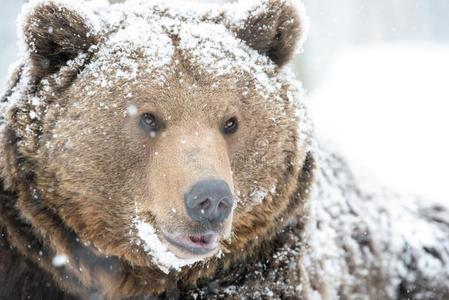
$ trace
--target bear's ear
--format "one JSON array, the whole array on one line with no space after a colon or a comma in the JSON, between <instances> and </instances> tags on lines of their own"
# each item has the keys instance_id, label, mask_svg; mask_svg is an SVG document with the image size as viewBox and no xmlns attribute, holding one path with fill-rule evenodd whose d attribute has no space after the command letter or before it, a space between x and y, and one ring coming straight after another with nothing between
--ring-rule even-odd
<instances>
[{"instance_id":1,"label":"bear's ear","mask_svg":"<svg viewBox=\"0 0 449 300\"><path fill-rule=\"evenodd\" d=\"M98 41L84 18L78 14L76 10L51 1L43 1L31 9L23 18L23 37L27 51L31 60L32 68L32 75L41 78L45 76L56 72L70 60L75 58L81 53L85 52Z\"/></svg>"},{"instance_id":2,"label":"bear's ear","mask_svg":"<svg viewBox=\"0 0 449 300\"><path fill-rule=\"evenodd\" d=\"M239 21L240 24L234 27L237 37L245 41L252 47L268 57L279 66L283 66L294 56L295 52L299 47L306 34L306 29L308 21L306 16L304 7L299 0L263 0L256 5L247 10L242 20ZM298 5L293 5L294 1L296 1Z\"/></svg>"}]
</instances>

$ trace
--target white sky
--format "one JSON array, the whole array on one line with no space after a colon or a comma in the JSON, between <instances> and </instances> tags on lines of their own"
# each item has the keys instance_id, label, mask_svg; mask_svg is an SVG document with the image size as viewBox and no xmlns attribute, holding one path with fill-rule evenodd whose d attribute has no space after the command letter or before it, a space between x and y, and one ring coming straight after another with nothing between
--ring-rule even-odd
<instances>
[{"instance_id":1,"label":"white sky","mask_svg":"<svg viewBox=\"0 0 449 300\"><path fill-rule=\"evenodd\" d=\"M314 119L317 130L337 143L349 159L359 166L371 170L376 177L387 184L402 191L422 194L430 198L449 202L449 194L446 189L449 167L449 46L426 44L388 44L384 45L342 49L322 85L310 95Z\"/></svg>"}]
</instances>

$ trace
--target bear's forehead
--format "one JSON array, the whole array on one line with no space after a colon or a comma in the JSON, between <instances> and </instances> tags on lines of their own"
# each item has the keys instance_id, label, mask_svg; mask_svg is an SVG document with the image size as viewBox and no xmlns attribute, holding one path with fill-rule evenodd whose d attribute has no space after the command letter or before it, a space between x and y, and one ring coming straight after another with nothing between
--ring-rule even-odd
<instances>
[{"instance_id":1,"label":"bear's forehead","mask_svg":"<svg viewBox=\"0 0 449 300\"><path fill-rule=\"evenodd\" d=\"M99 11L96 16L100 25L97 29L104 38L98 45L93 46L95 54L82 73L94 77L93 83L103 88L111 88L120 84L132 85L149 78L154 85L164 86L173 75L188 71L193 76L204 79L208 78L212 85L217 85L225 77L228 84L235 84L243 79L246 81L247 89L252 89L267 97L277 92L281 85L277 77L275 65L265 56L250 47L229 30L222 10L205 5L190 7L180 7L173 4L141 2L131 2L131 5L109 6L107 10Z\"/></svg>"}]
</instances>

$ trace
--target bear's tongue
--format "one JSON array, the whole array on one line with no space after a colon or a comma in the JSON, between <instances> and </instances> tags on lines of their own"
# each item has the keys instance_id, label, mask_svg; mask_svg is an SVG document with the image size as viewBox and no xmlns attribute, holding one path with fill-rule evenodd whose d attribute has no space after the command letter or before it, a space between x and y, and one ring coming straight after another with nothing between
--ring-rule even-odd
<instances>
[{"instance_id":1,"label":"bear's tongue","mask_svg":"<svg viewBox=\"0 0 449 300\"><path fill-rule=\"evenodd\" d=\"M191 252L195 254L204 254L211 251L215 249L219 246L219 242L220 236L218 233L212 232L202 234L197 234L181 236L176 236L172 235L172 236L165 234L165 237L169 243L173 244L179 248L188 252Z\"/></svg>"},{"instance_id":2,"label":"bear's tongue","mask_svg":"<svg viewBox=\"0 0 449 300\"><path fill-rule=\"evenodd\" d=\"M206 235L201 235L189 236L190 241L195 244L199 246L207 246L212 243L214 242L215 235L213 234L204 234Z\"/></svg>"}]
</instances>

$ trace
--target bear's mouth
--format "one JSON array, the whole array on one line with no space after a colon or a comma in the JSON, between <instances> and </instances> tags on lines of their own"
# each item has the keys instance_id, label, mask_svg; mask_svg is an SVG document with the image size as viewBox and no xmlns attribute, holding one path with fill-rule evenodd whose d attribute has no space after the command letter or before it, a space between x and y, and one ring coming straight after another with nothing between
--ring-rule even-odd
<instances>
[{"instance_id":1,"label":"bear's mouth","mask_svg":"<svg viewBox=\"0 0 449 300\"><path fill-rule=\"evenodd\" d=\"M220 237L219 233L213 232L203 233L205 234L181 235L176 235L165 233L163 235L166 241L177 248L183 252L187 252L187 254L200 255L204 255L209 254L214 252L218 249Z\"/></svg>"}]
</instances>

